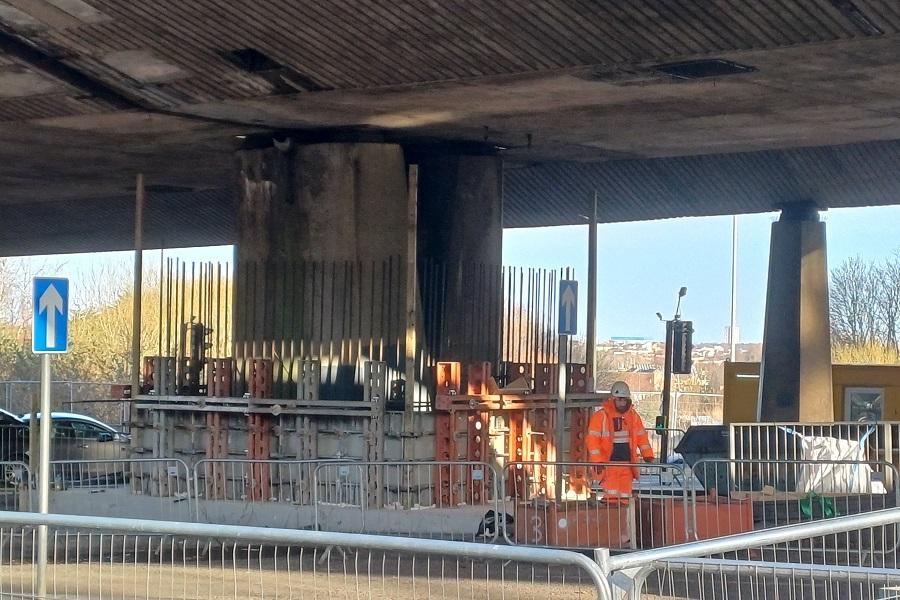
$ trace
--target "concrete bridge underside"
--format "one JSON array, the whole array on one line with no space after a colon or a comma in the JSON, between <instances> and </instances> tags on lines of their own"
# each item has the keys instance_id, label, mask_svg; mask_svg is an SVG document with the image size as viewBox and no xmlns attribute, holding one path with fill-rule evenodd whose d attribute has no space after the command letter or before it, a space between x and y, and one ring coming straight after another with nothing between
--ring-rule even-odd
<instances>
[{"instance_id":1,"label":"concrete bridge underside","mask_svg":"<svg viewBox=\"0 0 900 600\"><path fill-rule=\"evenodd\" d=\"M383 251L405 253L407 166L420 165L418 258L497 260L501 228L584 223L596 191L600 222L758 212L789 206L773 237L770 279L802 282L769 291L769 312L789 304L796 319L767 326L767 344L807 352L809 339L827 339L825 262L806 259L825 250L806 230L821 229L810 213L798 220L792 206L842 207L896 203L900 192L900 84L895 65L900 51L900 13L889 2L822 0L718 3L678 0L662 9L650 0L616 4L549 2L535 7L504 0L445 11L406 1L365 11L324 11L318 3L277 0L258 6L233 0L208 11L204 3L182 3L160 12L109 0L19 4L0 14L0 215L0 255L127 249L131 247L135 174L144 173L148 183L145 248L234 243L239 256L330 258L377 258ZM805 378L822 371L799 361ZM770 335L776 330L790 332L776 342ZM804 301L805 289L820 301Z\"/></svg>"}]
</instances>

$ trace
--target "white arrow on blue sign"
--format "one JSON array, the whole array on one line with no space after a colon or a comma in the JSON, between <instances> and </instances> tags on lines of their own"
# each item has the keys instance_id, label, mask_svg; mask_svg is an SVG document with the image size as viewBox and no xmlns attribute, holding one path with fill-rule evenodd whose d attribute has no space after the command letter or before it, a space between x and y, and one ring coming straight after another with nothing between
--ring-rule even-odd
<instances>
[{"instance_id":1,"label":"white arrow on blue sign","mask_svg":"<svg viewBox=\"0 0 900 600\"><path fill-rule=\"evenodd\" d=\"M67 278L45 278L35 277L33 291L33 324L32 347L34 353L68 353L68 331L69 283Z\"/></svg>"},{"instance_id":2,"label":"white arrow on blue sign","mask_svg":"<svg viewBox=\"0 0 900 600\"><path fill-rule=\"evenodd\" d=\"M559 335L577 335L577 314L578 282L575 280L560 280L560 294L558 331Z\"/></svg>"}]
</instances>

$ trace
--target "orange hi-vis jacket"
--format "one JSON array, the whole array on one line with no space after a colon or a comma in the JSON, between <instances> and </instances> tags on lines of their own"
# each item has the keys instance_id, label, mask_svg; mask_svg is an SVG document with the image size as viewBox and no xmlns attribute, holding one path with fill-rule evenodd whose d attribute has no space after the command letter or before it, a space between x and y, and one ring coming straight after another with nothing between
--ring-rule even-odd
<instances>
[{"instance_id":1,"label":"orange hi-vis jacket","mask_svg":"<svg viewBox=\"0 0 900 600\"><path fill-rule=\"evenodd\" d=\"M654 456L647 432L641 418L632 406L624 413L619 413L615 406L614 400L611 396L590 418L586 443L589 461L594 462L607 463L613 461L614 448L615 444L628 443L629 456L627 460L620 457L615 458L620 461L625 462L638 463L641 456L645 461L652 461ZM633 468L635 480L639 475L639 469Z\"/></svg>"}]
</instances>

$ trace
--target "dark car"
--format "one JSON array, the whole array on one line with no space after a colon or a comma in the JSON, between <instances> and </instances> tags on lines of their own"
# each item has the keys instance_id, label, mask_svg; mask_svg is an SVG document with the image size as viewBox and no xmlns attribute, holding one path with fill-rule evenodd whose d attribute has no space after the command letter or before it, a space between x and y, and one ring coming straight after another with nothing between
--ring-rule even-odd
<instances>
[{"instance_id":1,"label":"dark car","mask_svg":"<svg viewBox=\"0 0 900 600\"><path fill-rule=\"evenodd\" d=\"M28 424L19 417L5 410L0 409L0 461L4 462L19 461L23 461L27 460L27 436Z\"/></svg>"}]
</instances>

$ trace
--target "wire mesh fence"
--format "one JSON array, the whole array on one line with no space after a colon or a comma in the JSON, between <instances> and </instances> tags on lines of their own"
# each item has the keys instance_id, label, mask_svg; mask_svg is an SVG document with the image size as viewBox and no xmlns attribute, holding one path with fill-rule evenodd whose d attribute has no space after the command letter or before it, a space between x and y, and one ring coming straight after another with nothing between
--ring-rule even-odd
<instances>
[{"instance_id":1,"label":"wire mesh fence","mask_svg":"<svg viewBox=\"0 0 900 600\"><path fill-rule=\"evenodd\" d=\"M695 530L696 538L712 537L709 532L721 533L726 526L734 533L765 529L798 523L830 519L839 516L866 513L900 506L897 468L888 463L875 461L803 460L703 459L693 465L692 472L701 485L692 487ZM788 545L749 549L743 558L765 557L769 559L806 564L849 564L897 567L899 537L895 528L879 527L795 541ZM706 490L705 494L697 494L698 486Z\"/></svg>"},{"instance_id":2,"label":"wire mesh fence","mask_svg":"<svg viewBox=\"0 0 900 600\"><path fill-rule=\"evenodd\" d=\"M786 563L703 558L674 560L657 563L639 586L640 597L657 600L695 598L720 598L724 599L751 598L789 598L793 600L808 600L850 598L857 600L895 600L900 592L900 573L894 570L830 565L803 565Z\"/></svg>"},{"instance_id":3,"label":"wire mesh fence","mask_svg":"<svg viewBox=\"0 0 900 600\"><path fill-rule=\"evenodd\" d=\"M798 546L809 540L848 537L878 529L895 530L900 523L900 508L877 511L804 522L729 536L612 556L608 551L597 551L597 556L615 589L614 597L666 599L685 598L781 598L802 599L861 598L869 600L884 600L896 597L896 586L900 584L900 571L895 567L876 566L844 561L828 564L810 560L810 556L800 554L774 558L767 550Z\"/></svg>"},{"instance_id":4,"label":"wire mesh fence","mask_svg":"<svg viewBox=\"0 0 900 600\"><path fill-rule=\"evenodd\" d=\"M186 464L179 459L165 458L51 461L51 483L53 489L50 498L51 512L66 514L97 515L115 517L137 517L162 520L194 521L195 516L192 478Z\"/></svg>"},{"instance_id":5,"label":"wire mesh fence","mask_svg":"<svg viewBox=\"0 0 900 600\"><path fill-rule=\"evenodd\" d=\"M325 530L386 534L435 539L494 542L502 532L504 512L501 491L501 479L492 465L476 462L451 462L418 461L414 462L360 463L344 463L336 462L320 464L314 472L316 527ZM454 504L448 498L464 498L465 502ZM444 494L442 490L454 488L458 493Z\"/></svg>"},{"instance_id":6,"label":"wire mesh fence","mask_svg":"<svg viewBox=\"0 0 900 600\"><path fill-rule=\"evenodd\" d=\"M0 598L36 598L38 587L35 525L48 522L50 529L46 586L48 598L193 598L200 599L251 598L362 598L385 599L446 598L464 599L501 598L609 598L609 590L600 568L584 555L556 550L511 548L432 540L405 540L366 535L153 522L116 519L88 519L81 521L57 515L0 514Z\"/></svg>"}]
</instances>

